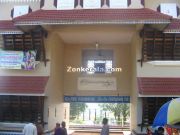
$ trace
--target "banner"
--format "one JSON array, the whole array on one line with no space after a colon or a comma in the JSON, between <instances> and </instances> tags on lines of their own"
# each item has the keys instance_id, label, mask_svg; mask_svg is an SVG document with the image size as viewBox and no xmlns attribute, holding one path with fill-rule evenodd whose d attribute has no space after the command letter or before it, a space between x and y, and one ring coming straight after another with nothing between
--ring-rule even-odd
<instances>
[{"instance_id":1,"label":"banner","mask_svg":"<svg viewBox=\"0 0 180 135\"><path fill-rule=\"evenodd\" d=\"M27 52L19 51L8 51L0 50L0 69L18 69L31 70L35 69L36 66L39 62L36 61L36 52L31 50L32 51L25 51Z\"/></svg>"},{"instance_id":2,"label":"banner","mask_svg":"<svg viewBox=\"0 0 180 135\"><path fill-rule=\"evenodd\" d=\"M23 52L19 51L4 51L0 50L0 68L3 69L21 69L21 65L23 60Z\"/></svg>"},{"instance_id":3,"label":"banner","mask_svg":"<svg viewBox=\"0 0 180 135\"><path fill-rule=\"evenodd\" d=\"M24 55L22 63L22 69L27 70L31 70L35 69L36 66L39 62L36 61L36 52L34 51L26 51L25 53L24 51Z\"/></svg>"},{"instance_id":4,"label":"banner","mask_svg":"<svg viewBox=\"0 0 180 135\"><path fill-rule=\"evenodd\" d=\"M95 103L130 103L130 96L68 96L64 95L64 102L80 102Z\"/></svg>"}]
</instances>

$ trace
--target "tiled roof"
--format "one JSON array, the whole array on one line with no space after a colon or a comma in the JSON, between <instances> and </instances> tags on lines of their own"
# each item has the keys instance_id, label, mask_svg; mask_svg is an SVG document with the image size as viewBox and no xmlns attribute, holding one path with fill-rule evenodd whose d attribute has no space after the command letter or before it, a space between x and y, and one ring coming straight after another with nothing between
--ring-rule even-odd
<instances>
[{"instance_id":1,"label":"tiled roof","mask_svg":"<svg viewBox=\"0 0 180 135\"><path fill-rule=\"evenodd\" d=\"M180 33L180 19L173 19L171 22L164 31L164 33Z\"/></svg>"},{"instance_id":2,"label":"tiled roof","mask_svg":"<svg viewBox=\"0 0 180 135\"><path fill-rule=\"evenodd\" d=\"M12 21L10 20L6 20L2 21L1 19L0 24L0 34L23 34L21 33L23 32L16 28L16 27Z\"/></svg>"},{"instance_id":3,"label":"tiled roof","mask_svg":"<svg viewBox=\"0 0 180 135\"><path fill-rule=\"evenodd\" d=\"M149 24L170 23L170 20L172 17L155 11L150 9L144 8L140 8L142 9L86 9L66 10L38 10L29 14L18 17L13 20L14 21L16 25L34 25L53 24L141 24L141 23L145 24Z\"/></svg>"},{"instance_id":4,"label":"tiled roof","mask_svg":"<svg viewBox=\"0 0 180 135\"><path fill-rule=\"evenodd\" d=\"M0 95L13 95L11 94L20 95L44 95L45 88L48 80L48 76L0 76Z\"/></svg>"},{"instance_id":5,"label":"tiled roof","mask_svg":"<svg viewBox=\"0 0 180 135\"><path fill-rule=\"evenodd\" d=\"M167 95L171 96L170 95L174 96L172 95L178 95L176 96L180 95L180 78L159 78L143 77L138 77L138 82L139 94L144 95L158 95L160 96Z\"/></svg>"}]
</instances>

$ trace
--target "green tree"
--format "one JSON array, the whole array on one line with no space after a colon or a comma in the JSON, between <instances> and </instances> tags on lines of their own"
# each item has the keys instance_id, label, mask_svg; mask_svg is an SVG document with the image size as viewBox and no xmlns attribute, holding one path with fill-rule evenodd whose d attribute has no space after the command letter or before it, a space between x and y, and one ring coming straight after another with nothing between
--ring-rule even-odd
<instances>
[{"instance_id":1,"label":"green tree","mask_svg":"<svg viewBox=\"0 0 180 135\"><path fill-rule=\"evenodd\" d=\"M128 112L130 112L129 109L129 104L121 103L106 103L98 105L105 111L109 111L113 112L115 119L118 121L117 124L120 124L120 117L122 114L123 120L125 122L130 113Z\"/></svg>"},{"instance_id":2,"label":"green tree","mask_svg":"<svg viewBox=\"0 0 180 135\"><path fill-rule=\"evenodd\" d=\"M70 120L75 120L73 119L78 118L81 113L84 112L87 107L86 103L77 102L73 102L71 103L70 104Z\"/></svg>"}]
</instances>

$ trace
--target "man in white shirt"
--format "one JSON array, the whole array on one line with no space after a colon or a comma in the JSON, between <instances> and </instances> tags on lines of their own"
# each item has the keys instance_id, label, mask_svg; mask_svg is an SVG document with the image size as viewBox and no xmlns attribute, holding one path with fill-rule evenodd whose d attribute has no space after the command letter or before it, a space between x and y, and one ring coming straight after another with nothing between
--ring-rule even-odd
<instances>
[{"instance_id":1,"label":"man in white shirt","mask_svg":"<svg viewBox=\"0 0 180 135\"><path fill-rule=\"evenodd\" d=\"M23 131L23 135L37 135L37 130L36 126L32 123L28 123L30 124L26 124L24 127Z\"/></svg>"}]
</instances>

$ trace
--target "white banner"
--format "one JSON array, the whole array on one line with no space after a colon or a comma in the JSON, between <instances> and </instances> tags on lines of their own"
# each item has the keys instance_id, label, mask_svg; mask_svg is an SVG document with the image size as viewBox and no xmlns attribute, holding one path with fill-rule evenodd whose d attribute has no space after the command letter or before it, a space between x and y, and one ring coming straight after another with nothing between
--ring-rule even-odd
<instances>
[{"instance_id":1,"label":"white banner","mask_svg":"<svg viewBox=\"0 0 180 135\"><path fill-rule=\"evenodd\" d=\"M23 60L23 52L21 51L4 51L0 50L0 68L3 69L21 69L21 65Z\"/></svg>"},{"instance_id":2,"label":"white banner","mask_svg":"<svg viewBox=\"0 0 180 135\"><path fill-rule=\"evenodd\" d=\"M115 77L79 77L78 80L78 90L117 90L116 79Z\"/></svg>"}]
</instances>

